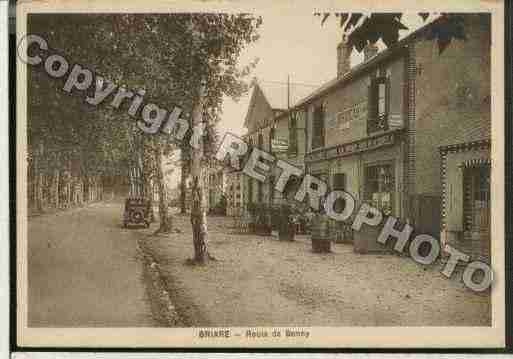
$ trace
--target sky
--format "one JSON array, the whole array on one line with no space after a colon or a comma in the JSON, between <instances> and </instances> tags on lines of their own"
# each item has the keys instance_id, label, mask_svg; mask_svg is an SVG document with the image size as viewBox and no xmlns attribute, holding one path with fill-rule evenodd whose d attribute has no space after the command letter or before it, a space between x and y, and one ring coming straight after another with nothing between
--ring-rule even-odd
<instances>
[{"instance_id":1,"label":"sky","mask_svg":"<svg viewBox=\"0 0 513 359\"><path fill-rule=\"evenodd\" d=\"M258 58L258 62L250 77L256 77L259 82L273 81L286 83L288 75L291 82L312 85L312 90L326 82L336 77L336 49L341 39L342 33L338 23L334 17L330 19L322 26L319 17L307 12L300 14L289 14L285 15L276 12L263 14L263 23L259 30L260 39L245 49L240 56L240 64L243 66L250 63L253 59ZM218 126L221 134L227 131L237 134L243 134L247 131L243 127L243 123L249 103L251 91L237 102L225 97L223 107L223 118ZM421 18L416 14L404 14L403 21L410 29L401 33L401 38L418 28L422 23ZM350 64L354 66L363 60L363 54L353 50ZM383 43L379 41L378 46L381 50L385 48Z\"/></svg>"},{"instance_id":2,"label":"sky","mask_svg":"<svg viewBox=\"0 0 513 359\"><path fill-rule=\"evenodd\" d=\"M260 59L248 80L255 76L262 83L269 81L286 83L289 75L291 82L312 85L312 93L315 88L336 77L336 49L342 37L342 31L336 18L332 16L322 27L320 17L314 16L312 12L281 13L276 11L262 14L263 23L259 29L260 39L242 51L239 61L241 68L256 59ZM222 119L218 126L221 139L226 131L240 135L244 134L246 130L243 125L251 94L251 90L237 102L229 98L224 98ZM420 27L423 23L420 17L416 14L404 14L403 23L410 28L400 33L401 38ZM353 50L351 57L351 67L363 61L363 54ZM173 175L171 181L171 186L176 186L180 173L178 169ZM381 52L385 46L380 40L377 44Z\"/></svg>"},{"instance_id":3,"label":"sky","mask_svg":"<svg viewBox=\"0 0 513 359\"><path fill-rule=\"evenodd\" d=\"M319 18L310 13L285 15L278 13L263 14L263 23L259 30L260 36L259 40L244 50L240 58L240 64L244 65L256 58L260 60L250 76L257 78L259 82L273 81L286 83L289 75L291 82L304 83L312 86L312 90L336 76L336 48L341 39L342 31L333 20L321 27ZM223 106L223 118L219 126L221 134L227 130L236 134L244 134L243 122L249 102L251 91L237 103L226 97Z\"/></svg>"}]
</instances>

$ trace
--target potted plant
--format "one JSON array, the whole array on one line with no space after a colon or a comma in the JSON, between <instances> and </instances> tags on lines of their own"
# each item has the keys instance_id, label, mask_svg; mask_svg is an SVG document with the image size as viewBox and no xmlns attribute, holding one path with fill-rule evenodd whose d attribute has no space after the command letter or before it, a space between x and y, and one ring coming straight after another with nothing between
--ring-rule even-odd
<instances>
[{"instance_id":1,"label":"potted plant","mask_svg":"<svg viewBox=\"0 0 513 359\"><path fill-rule=\"evenodd\" d=\"M315 213L312 219L311 237L312 245L312 251L316 253L327 253L331 252L331 241L329 227L329 220L328 218L321 209L321 211Z\"/></svg>"},{"instance_id":2,"label":"potted plant","mask_svg":"<svg viewBox=\"0 0 513 359\"><path fill-rule=\"evenodd\" d=\"M286 241L292 241L295 239L296 229L296 220L294 214L290 205L284 204L280 207L279 217L280 217L278 233L279 231L279 240Z\"/></svg>"}]
</instances>

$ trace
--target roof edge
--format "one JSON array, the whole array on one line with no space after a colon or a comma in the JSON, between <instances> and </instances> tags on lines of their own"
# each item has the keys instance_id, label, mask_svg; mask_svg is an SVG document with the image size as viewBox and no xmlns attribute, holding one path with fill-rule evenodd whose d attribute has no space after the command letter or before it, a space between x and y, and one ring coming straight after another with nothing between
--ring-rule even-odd
<instances>
[{"instance_id":1,"label":"roof edge","mask_svg":"<svg viewBox=\"0 0 513 359\"><path fill-rule=\"evenodd\" d=\"M335 82L314 96L310 95L299 101L293 108L300 107L313 101L345 83L350 81L357 75L398 53L408 46L410 42L414 41L428 29L432 26L440 21L444 16L440 16L427 24L414 31L400 40L390 47L389 47L375 55L370 59L359 64L346 73L338 80L335 78L325 83L325 85L332 81ZM313 90L312 94L316 92Z\"/></svg>"}]
</instances>

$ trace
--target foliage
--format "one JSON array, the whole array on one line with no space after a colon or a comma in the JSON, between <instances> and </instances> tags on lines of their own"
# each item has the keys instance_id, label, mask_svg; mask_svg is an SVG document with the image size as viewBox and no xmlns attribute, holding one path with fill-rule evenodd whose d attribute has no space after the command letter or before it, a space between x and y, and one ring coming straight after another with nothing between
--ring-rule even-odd
<instances>
[{"instance_id":1,"label":"foliage","mask_svg":"<svg viewBox=\"0 0 513 359\"><path fill-rule=\"evenodd\" d=\"M399 39L399 30L408 30L408 27L402 23L402 13L373 13L369 15L365 15L361 13L348 13L338 12L333 14L339 20L339 24L347 38L349 46L353 47L360 53L369 42L374 43L380 39L384 42L387 47L394 45ZM439 19L430 27L430 31L426 34L426 38L432 40L437 40L440 55L443 52L453 39L457 39L466 40L465 34L464 15L458 14L441 13ZM316 13L315 16L322 16L321 25L325 23L331 14L329 13ZM425 22L430 13L420 13L418 14Z\"/></svg>"},{"instance_id":2,"label":"foliage","mask_svg":"<svg viewBox=\"0 0 513 359\"><path fill-rule=\"evenodd\" d=\"M152 102L168 110L177 105L183 109L185 119L195 104L200 81L206 81L207 93L204 111L204 121L206 125L205 148L207 155L213 154L218 135L214 125L220 120L223 95L238 99L248 88L245 80L253 64L239 69L238 56L244 47L258 38L256 31L262 20L246 14L185 14L33 14L28 17L28 31L40 35L48 41L52 53L56 52L64 56L72 65L78 63L118 85L124 85L133 90L142 89L146 91L144 103ZM70 158L74 158L81 168L80 172L117 175L125 174L135 158L142 134L136 127L135 119L126 114L127 104L116 110L106 105L93 107L85 103L86 94L77 90L71 96L61 91L66 77L57 80L46 76L41 66L29 72L28 141L30 159L37 151L39 169L53 164L60 166ZM152 135L151 141L145 141L145 146L159 146L166 157L178 147L167 134ZM51 153L63 158L57 162L51 157ZM103 104L109 104L112 98L112 93ZM87 94L92 95L95 86L91 86ZM187 142L181 147L187 152Z\"/></svg>"}]
</instances>

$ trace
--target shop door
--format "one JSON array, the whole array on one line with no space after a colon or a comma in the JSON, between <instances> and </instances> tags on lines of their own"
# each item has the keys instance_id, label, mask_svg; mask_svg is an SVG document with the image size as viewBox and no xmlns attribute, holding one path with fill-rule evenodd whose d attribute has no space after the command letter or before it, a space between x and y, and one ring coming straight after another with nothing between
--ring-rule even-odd
<instances>
[{"instance_id":1,"label":"shop door","mask_svg":"<svg viewBox=\"0 0 513 359\"><path fill-rule=\"evenodd\" d=\"M474 258L489 259L490 255L490 165L483 165L482 166L467 168L465 169L464 184L465 201L464 205L465 227L467 240L472 241L471 246Z\"/></svg>"}]
</instances>

